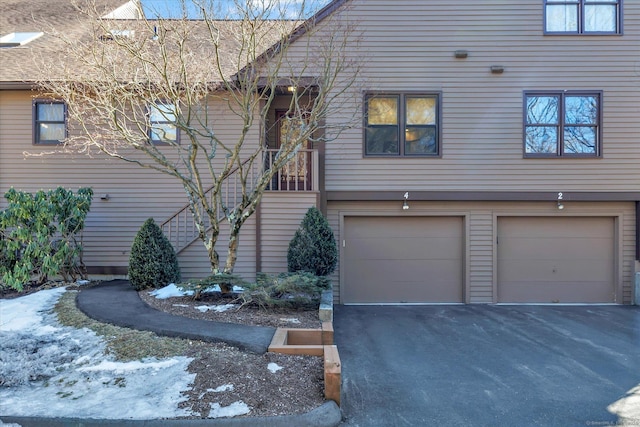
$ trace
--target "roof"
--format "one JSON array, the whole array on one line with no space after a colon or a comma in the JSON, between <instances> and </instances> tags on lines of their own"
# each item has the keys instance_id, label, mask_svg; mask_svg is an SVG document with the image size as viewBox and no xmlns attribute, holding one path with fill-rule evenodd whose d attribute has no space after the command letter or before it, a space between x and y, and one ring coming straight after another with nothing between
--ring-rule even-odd
<instances>
[{"instance_id":1,"label":"roof","mask_svg":"<svg viewBox=\"0 0 640 427\"><path fill-rule=\"evenodd\" d=\"M93 37L92 22L77 9L74 2L42 0L3 0L3 12L0 16L0 36L15 32L44 32L44 35L22 46L0 48L0 84L1 88L28 87L30 83L52 79L63 79L69 76L65 70L76 69L78 74L82 72L79 64L69 64L70 55L66 54L66 45L55 33L73 40L89 40ZM242 33L242 21L212 21L220 32L220 37L227 40L221 43L223 49L220 67L226 76L230 76L247 64L238 64L240 45L237 41L238 35ZM143 21L122 19L122 11L127 12L126 17L131 16L131 2L126 0L94 0L101 17L114 17L114 28L135 29L136 34L149 38L153 37L152 30ZM259 36L258 53L266 51L279 41L282 31L274 31L274 26L286 23L290 32L300 25L299 21L262 21L258 31ZM211 69L217 68L212 58L211 51L207 52L206 40L209 34L204 21L188 21L190 41L197 50L211 61ZM165 22L171 25L185 25L184 21L177 20ZM334 1L322 10L326 11L332 3L343 3Z\"/></svg>"}]
</instances>

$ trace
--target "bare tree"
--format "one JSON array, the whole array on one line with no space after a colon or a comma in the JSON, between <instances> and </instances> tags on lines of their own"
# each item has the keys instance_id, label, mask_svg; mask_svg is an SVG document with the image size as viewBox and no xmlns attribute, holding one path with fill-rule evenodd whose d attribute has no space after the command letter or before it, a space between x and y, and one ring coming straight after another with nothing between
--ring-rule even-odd
<instances>
[{"instance_id":1,"label":"bare tree","mask_svg":"<svg viewBox=\"0 0 640 427\"><path fill-rule=\"evenodd\" d=\"M341 131L353 125L358 107L347 95L357 79L359 65L347 56L347 45L357 41L353 25L332 15L324 17L319 24L316 19L302 20L309 8L308 2L290 2L286 5L277 0L245 1L233 0L230 15L224 15L204 0L183 0L183 16L179 19L147 19L139 8L135 20L115 20L92 4L80 5L87 31L85 36L71 39L59 34L66 47L66 66L63 77L40 82L40 88L48 95L66 100L70 125L75 126L61 150L91 154L97 151L118 159L167 174L178 180L184 188L198 233L207 250L213 274L231 273L235 266L241 227L254 212L271 180L295 155L305 142L325 142L337 138ZM276 96L284 90L288 95L285 134L276 155L265 160L264 127ZM234 139L217 136L213 108L223 108L235 117L239 124ZM228 222L230 230L225 264L221 265L217 248L223 221ZM231 178L238 184L237 194L229 199L227 184ZM198 13L198 20L188 19L186 11ZM341 122L327 121L327 117L342 117Z\"/></svg>"}]
</instances>

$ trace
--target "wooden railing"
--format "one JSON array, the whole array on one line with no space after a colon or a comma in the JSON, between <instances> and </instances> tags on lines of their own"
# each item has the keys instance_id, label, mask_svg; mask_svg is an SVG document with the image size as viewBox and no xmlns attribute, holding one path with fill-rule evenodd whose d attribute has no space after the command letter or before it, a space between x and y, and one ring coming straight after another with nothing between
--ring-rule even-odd
<instances>
[{"instance_id":1,"label":"wooden railing","mask_svg":"<svg viewBox=\"0 0 640 427\"><path fill-rule=\"evenodd\" d=\"M284 191L289 192L312 191L317 191L318 187L318 151L311 149L300 149L292 159L282 168L275 174L267 189L269 191ZM265 163L267 166L273 164L273 160L278 152L278 149L267 149L266 154Z\"/></svg>"},{"instance_id":2,"label":"wooden railing","mask_svg":"<svg viewBox=\"0 0 640 427\"><path fill-rule=\"evenodd\" d=\"M318 187L318 152L314 150L300 150L292 160L276 174L267 188L267 191L316 191ZM186 205L161 224L161 228L175 249L176 253L180 253L198 239L199 235L190 207ZM224 204L230 208L236 207L241 201L242 195L242 185L236 169L225 179L222 191ZM257 180L261 165L260 162L255 162L247 180L247 191L252 191ZM265 150L264 166L271 165L278 150ZM205 229L209 229L211 225L208 216L204 217ZM225 217L221 207L216 214L219 219ZM214 187L210 187L205 194L209 195Z\"/></svg>"}]
</instances>

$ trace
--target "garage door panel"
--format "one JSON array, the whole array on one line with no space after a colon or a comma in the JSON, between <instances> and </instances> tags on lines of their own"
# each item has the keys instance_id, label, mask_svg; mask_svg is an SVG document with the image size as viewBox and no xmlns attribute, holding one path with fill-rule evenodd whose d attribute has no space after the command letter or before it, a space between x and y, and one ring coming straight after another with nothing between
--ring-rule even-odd
<instances>
[{"instance_id":1,"label":"garage door panel","mask_svg":"<svg viewBox=\"0 0 640 427\"><path fill-rule=\"evenodd\" d=\"M461 217L411 217L407 218L387 217L346 217L345 222L345 236L344 261L345 279L341 291L344 303L462 302L463 264L463 221Z\"/></svg>"},{"instance_id":2,"label":"garage door panel","mask_svg":"<svg viewBox=\"0 0 640 427\"><path fill-rule=\"evenodd\" d=\"M388 253L382 253L381 249L389 245L388 239L349 239L349 245L354 245L362 249L355 253L353 259L368 259L372 260L377 259L383 260L388 259L398 260L409 259L447 259L448 254L456 253L456 260L460 258L458 251L460 244L454 235L455 242L450 238L402 238L400 244L393 246L393 250Z\"/></svg>"},{"instance_id":3,"label":"garage door panel","mask_svg":"<svg viewBox=\"0 0 640 427\"><path fill-rule=\"evenodd\" d=\"M557 218L553 217L538 218L530 217L507 218L503 217L498 220L498 298L499 302L613 302L615 298L614 289L615 251L614 247L615 223L614 218L604 217Z\"/></svg>"}]
</instances>

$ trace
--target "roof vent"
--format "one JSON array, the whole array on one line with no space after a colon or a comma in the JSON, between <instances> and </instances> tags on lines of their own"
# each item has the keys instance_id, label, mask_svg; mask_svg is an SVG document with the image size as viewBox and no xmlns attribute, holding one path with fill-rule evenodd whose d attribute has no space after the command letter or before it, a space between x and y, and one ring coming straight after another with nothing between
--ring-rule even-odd
<instances>
[{"instance_id":1,"label":"roof vent","mask_svg":"<svg viewBox=\"0 0 640 427\"><path fill-rule=\"evenodd\" d=\"M45 33L41 32L13 32L15 33L10 33L4 36L0 37L0 47L13 47L25 45L30 42L40 37Z\"/></svg>"}]
</instances>

